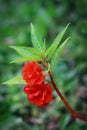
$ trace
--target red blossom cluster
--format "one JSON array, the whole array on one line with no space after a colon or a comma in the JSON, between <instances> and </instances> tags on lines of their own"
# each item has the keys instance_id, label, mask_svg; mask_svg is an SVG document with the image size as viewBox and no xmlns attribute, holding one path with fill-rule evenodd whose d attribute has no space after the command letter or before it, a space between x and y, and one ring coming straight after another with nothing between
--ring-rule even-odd
<instances>
[{"instance_id":1,"label":"red blossom cluster","mask_svg":"<svg viewBox=\"0 0 87 130\"><path fill-rule=\"evenodd\" d=\"M24 91L27 95L27 99L28 97L29 102L35 104L37 106L44 106L48 104L52 99L52 89L49 85L44 83L45 75L43 75L41 67L36 63L34 62L27 62L22 69L22 75L24 80L25 80L27 84L24 88Z\"/></svg>"}]
</instances>

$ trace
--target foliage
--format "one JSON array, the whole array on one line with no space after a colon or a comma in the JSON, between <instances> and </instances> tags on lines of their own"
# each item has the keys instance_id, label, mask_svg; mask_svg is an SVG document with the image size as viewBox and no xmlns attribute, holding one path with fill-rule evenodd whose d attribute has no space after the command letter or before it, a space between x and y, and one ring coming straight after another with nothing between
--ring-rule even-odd
<instances>
[{"instance_id":1,"label":"foliage","mask_svg":"<svg viewBox=\"0 0 87 130\"><path fill-rule=\"evenodd\" d=\"M33 24L31 24L31 37L34 48L31 48L31 51L30 48L31 47L25 47L17 46L19 47L15 46L11 46L11 48L15 49L22 57L18 59L11 62L11 63L16 62L26 62L30 61L39 62L44 62L44 60L48 60L48 62L50 66L51 67L47 69L49 70L45 70L48 71L52 70L58 60L59 56L60 58L60 54L61 54L65 44L66 44L69 38L67 38L58 48L58 45L60 42L68 26L68 24L65 28L57 37L52 44L47 50L44 50L44 43L41 38L39 31L35 28ZM11 79L3 83L4 84L12 84L12 82L16 84L20 83L18 84L24 83L23 78L22 80L21 76L17 76L17 77ZM35 55L36 50L38 50L39 56L38 55L38 54ZM51 65L50 63L49 59L50 60L51 58ZM32 51L33 49L33 53ZM46 45L45 46L46 48Z\"/></svg>"},{"instance_id":2,"label":"foliage","mask_svg":"<svg viewBox=\"0 0 87 130\"><path fill-rule=\"evenodd\" d=\"M66 0L52 1L52 0L44 2L43 0L32 1L28 0L24 1L25 0L20 1L8 0L0 0L0 40L1 44L0 49L0 83L18 75L20 75L21 71L22 63L13 64L9 64L10 61L16 59L21 58L13 50L8 47L11 46L30 46L32 47L31 43L30 32L30 28L29 26L31 22L38 28L42 35L42 39L46 42L47 48L50 46L57 33L62 31L65 26L70 22L71 24L66 32L66 37L71 36L69 42L64 49L61 58L55 67L53 72L55 81L61 91L62 91L72 107L78 111L78 113L83 114L87 116L86 111L87 107L86 102L87 96L86 92L87 80L87 42L86 37L87 33L86 8L86 0L80 0L74 1L70 0L64 1ZM58 97L57 98L55 92L53 92L54 98L55 99L50 105L45 108L38 108L34 106L29 105L24 94L23 93L23 89L22 85L14 85L10 84L9 87L6 85L1 85L0 88L0 128L2 130L27 129L35 130L39 129L42 130L47 129L51 129L56 127L62 130L82 130L82 129L86 130L87 124L83 122L72 119L71 115L68 115L65 108ZM34 55L39 55L37 49L36 53L38 53ZM52 105L55 103L57 105ZM32 50L31 54L34 51ZM46 39L44 40L44 36Z\"/></svg>"}]
</instances>

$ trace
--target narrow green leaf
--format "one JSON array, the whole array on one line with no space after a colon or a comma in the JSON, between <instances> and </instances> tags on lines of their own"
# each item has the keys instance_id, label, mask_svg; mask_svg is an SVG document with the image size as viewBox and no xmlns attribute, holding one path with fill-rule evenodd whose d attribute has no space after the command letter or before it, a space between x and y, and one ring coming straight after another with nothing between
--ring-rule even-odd
<instances>
[{"instance_id":1,"label":"narrow green leaf","mask_svg":"<svg viewBox=\"0 0 87 130\"><path fill-rule=\"evenodd\" d=\"M60 57L60 56L65 45L70 38L70 37L66 39L59 47L54 54L51 59L51 69L53 69L55 65Z\"/></svg>"},{"instance_id":2,"label":"narrow green leaf","mask_svg":"<svg viewBox=\"0 0 87 130\"><path fill-rule=\"evenodd\" d=\"M27 83L23 80L22 76L17 76L13 78L1 84L25 84Z\"/></svg>"},{"instance_id":3,"label":"narrow green leaf","mask_svg":"<svg viewBox=\"0 0 87 130\"><path fill-rule=\"evenodd\" d=\"M43 42L44 46L44 53L46 49L46 39L44 39L44 44Z\"/></svg>"},{"instance_id":4,"label":"narrow green leaf","mask_svg":"<svg viewBox=\"0 0 87 130\"><path fill-rule=\"evenodd\" d=\"M11 62L10 63L18 62L22 62L33 61L42 61L42 58L38 56L29 56L27 57L23 57L18 59Z\"/></svg>"},{"instance_id":5,"label":"narrow green leaf","mask_svg":"<svg viewBox=\"0 0 87 130\"><path fill-rule=\"evenodd\" d=\"M18 46L10 46L11 48L17 51L20 55L24 57L24 56L28 57L26 56L39 55L40 55L40 53L38 49L30 47Z\"/></svg>"},{"instance_id":6,"label":"narrow green leaf","mask_svg":"<svg viewBox=\"0 0 87 130\"><path fill-rule=\"evenodd\" d=\"M35 48L39 49L42 54L44 50L44 45L39 31L35 28L33 24L31 24L31 37L32 43Z\"/></svg>"},{"instance_id":7,"label":"narrow green leaf","mask_svg":"<svg viewBox=\"0 0 87 130\"><path fill-rule=\"evenodd\" d=\"M50 59L55 52L56 49L60 43L69 25L69 23L63 30L63 31L59 33L52 44L47 50L45 54L45 56L48 56L48 60L50 60Z\"/></svg>"}]
</instances>

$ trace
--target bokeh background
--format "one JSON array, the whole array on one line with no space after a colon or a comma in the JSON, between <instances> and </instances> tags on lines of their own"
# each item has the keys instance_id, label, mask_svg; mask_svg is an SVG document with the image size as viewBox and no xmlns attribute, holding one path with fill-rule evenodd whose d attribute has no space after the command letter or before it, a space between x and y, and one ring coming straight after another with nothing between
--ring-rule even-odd
<instances>
[{"instance_id":1,"label":"bokeh background","mask_svg":"<svg viewBox=\"0 0 87 130\"><path fill-rule=\"evenodd\" d=\"M63 94L69 103L76 112L83 115L87 118L87 22L86 18L87 12L87 0L0 0L0 83L13 77L17 75L21 74L21 69L24 63L12 64L8 64L11 60L18 57L18 54L9 47L10 45L31 46L30 25L31 22L38 28L42 35L43 40L45 37L47 44L47 48L51 44L53 40L60 31L70 22L71 24L68 29L66 33L65 37L70 36L71 38L63 51L60 59L55 67L54 72L53 70L54 79L60 90ZM84 122L77 119L73 118L64 105L60 99L56 94L53 90L53 100L48 106L44 107L37 107L28 103L26 96L23 92L23 87L25 86L19 85L2 85L1 83L0 88L0 130L83 130L87 130L87 123Z\"/></svg>"}]
</instances>

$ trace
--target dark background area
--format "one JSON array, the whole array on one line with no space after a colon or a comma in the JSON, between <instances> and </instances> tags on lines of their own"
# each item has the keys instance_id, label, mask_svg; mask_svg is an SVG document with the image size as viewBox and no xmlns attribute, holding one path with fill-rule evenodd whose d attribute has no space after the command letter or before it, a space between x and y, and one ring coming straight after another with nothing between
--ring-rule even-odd
<instances>
[{"instance_id":1,"label":"dark background area","mask_svg":"<svg viewBox=\"0 0 87 130\"><path fill-rule=\"evenodd\" d=\"M86 17L87 13L87 1L85 0L27 0L0 0L0 83L13 77L17 75L21 74L21 69L23 65L22 63L12 64L8 64L12 59L16 59L18 56L16 52L9 48L9 45L32 46L31 42L30 31L30 24L31 22L38 28L42 35L43 39L46 38L47 48L51 44L53 40L60 31L70 22L71 24L68 29L66 33L65 37L70 36L71 38L68 43L64 49L60 59L55 67L53 74L54 75L54 79L60 90L63 94L69 103L76 112L87 117L87 21ZM56 94L53 90L53 100L48 106L40 108L28 103L26 96L23 91L24 86L20 85L0 85L0 130L83 130L87 130L87 123L73 118L64 105L60 99Z\"/></svg>"}]
</instances>

